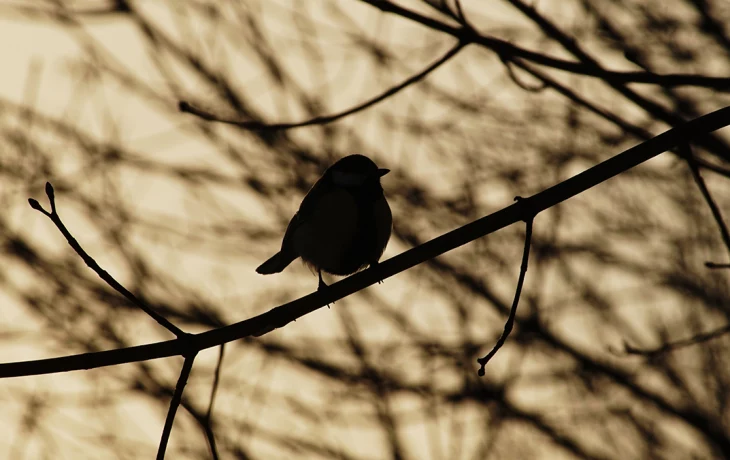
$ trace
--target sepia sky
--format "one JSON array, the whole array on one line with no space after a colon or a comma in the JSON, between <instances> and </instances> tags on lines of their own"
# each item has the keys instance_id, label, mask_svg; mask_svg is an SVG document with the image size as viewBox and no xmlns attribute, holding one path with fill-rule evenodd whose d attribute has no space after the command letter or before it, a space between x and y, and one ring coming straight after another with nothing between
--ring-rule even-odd
<instances>
[{"instance_id":1,"label":"sepia sky","mask_svg":"<svg viewBox=\"0 0 730 460\"><path fill-rule=\"evenodd\" d=\"M83 262L48 218L27 206L32 197L48 209L44 183L53 182L59 215L83 248L116 279L184 331L196 333L241 321L315 291L318 279L299 261L275 276L260 276L253 269L278 250L287 223L313 182L334 161L353 152L365 154L392 171L382 182L394 215L394 231L383 260L554 185L680 123L729 105L728 91L715 81L730 74L730 11L723 1L462 1L464 14L479 34L560 60L586 64L589 56L611 71L693 76L686 85L622 83L499 55L489 48L471 43L422 79L373 106L330 124L275 131L246 130L178 111L181 99L224 118L276 123L297 122L346 110L390 89L437 61L458 43L454 37L359 0L267 1L157 0L119 1L0 1L0 361L22 361L128 347L172 339L171 335L104 283ZM728 271L706 269L705 262L727 263L729 257L716 221L685 160L669 152L542 213L536 218L530 263L513 334L478 378L476 358L487 353L499 337L515 291L525 234L524 224L517 223L320 309L262 337L239 340L226 346L212 422L220 458L460 459L717 458L730 453L728 339L724 336L650 358L623 354L624 345L646 349L720 328L730 321ZM176 357L82 371L0 380L0 458L153 458L158 446L169 402L184 360ZM196 360L173 428L167 459L212 458L204 426L219 355L217 348L202 351ZM720 213L730 215L730 142L727 129L692 141L701 173ZM404 0L396 5L450 27L459 27L454 2Z\"/></svg>"}]
</instances>

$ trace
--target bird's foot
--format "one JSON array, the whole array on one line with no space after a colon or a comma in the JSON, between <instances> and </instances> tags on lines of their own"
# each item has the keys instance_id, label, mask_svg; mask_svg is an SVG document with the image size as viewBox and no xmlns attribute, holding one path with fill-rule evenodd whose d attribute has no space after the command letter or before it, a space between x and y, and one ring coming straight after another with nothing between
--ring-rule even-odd
<instances>
[{"instance_id":1,"label":"bird's foot","mask_svg":"<svg viewBox=\"0 0 730 460\"><path fill-rule=\"evenodd\" d=\"M378 265L379 267L379 262L377 261L374 262L370 264L370 269L377 269ZM384 280L380 279L379 281L378 279L378 284L383 284L384 282Z\"/></svg>"}]
</instances>

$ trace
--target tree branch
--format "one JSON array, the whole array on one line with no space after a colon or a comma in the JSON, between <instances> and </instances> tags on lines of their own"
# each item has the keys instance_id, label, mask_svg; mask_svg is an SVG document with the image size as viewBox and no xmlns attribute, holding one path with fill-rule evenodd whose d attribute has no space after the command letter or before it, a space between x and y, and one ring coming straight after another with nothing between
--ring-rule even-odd
<instances>
[{"instance_id":1,"label":"tree branch","mask_svg":"<svg viewBox=\"0 0 730 460\"><path fill-rule=\"evenodd\" d=\"M679 150L687 163L694 179L704 199L707 203L710 209L714 219L717 225L722 239L728 252L730 252L730 233L720 210L712 196L702 176L690 144L686 143L679 146Z\"/></svg>"},{"instance_id":2,"label":"tree branch","mask_svg":"<svg viewBox=\"0 0 730 460\"><path fill-rule=\"evenodd\" d=\"M624 346L624 353L626 354L639 355L648 357L652 357L661 354L685 347L702 343L717 338L730 332L730 325L726 325L713 331L697 335L693 337L672 342L666 344L654 349L641 349L633 347L625 343Z\"/></svg>"},{"instance_id":3,"label":"tree branch","mask_svg":"<svg viewBox=\"0 0 730 460\"><path fill-rule=\"evenodd\" d=\"M191 349L202 350L246 337L261 335L262 331L278 328L326 305L458 247L543 211L585 191L680 144L721 128L730 125L730 106L682 124L625 151L579 174L505 208L440 236L406 252L378 264L377 268L363 271L331 285L327 290L313 293L275 308L265 313L231 325L178 339L122 349L40 360L0 364L0 378L45 374L100 367L185 354Z\"/></svg>"},{"instance_id":4,"label":"tree branch","mask_svg":"<svg viewBox=\"0 0 730 460\"><path fill-rule=\"evenodd\" d=\"M63 223L56 209L55 196L54 189L50 182L47 182L45 188L51 207L51 212L46 211L37 200L31 198L28 200L31 207L45 215L52 221L65 238L74 251L81 257L88 267L94 271L97 275L111 287L141 309L156 321L179 338L185 337L186 333L173 324L168 320L158 313L150 306L138 298L128 290L106 271L100 267L94 259L83 249L75 238L71 234Z\"/></svg>"},{"instance_id":5,"label":"tree branch","mask_svg":"<svg viewBox=\"0 0 730 460\"><path fill-rule=\"evenodd\" d=\"M730 78L724 77L710 77L701 75L677 73L671 74L661 74L643 71L634 71L624 72L608 70L574 61L565 60L532 51L513 45L506 41L476 33L462 27L456 27L402 7L386 0L359 0L387 13L391 13L414 21L434 30L441 31L454 37L465 43L475 43L491 50L501 56L512 58L522 58L546 66L572 73L600 78L618 83L631 83L654 84L666 87L687 86L694 86L710 88L723 91L730 91Z\"/></svg>"},{"instance_id":6,"label":"tree branch","mask_svg":"<svg viewBox=\"0 0 730 460\"><path fill-rule=\"evenodd\" d=\"M160 443L158 447L157 460L164 460L167 446L173 425L176 413L181 401L183 392L192 368L197 352L193 352L186 356L180 374L168 411Z\"/></svg>"}]
</instances>

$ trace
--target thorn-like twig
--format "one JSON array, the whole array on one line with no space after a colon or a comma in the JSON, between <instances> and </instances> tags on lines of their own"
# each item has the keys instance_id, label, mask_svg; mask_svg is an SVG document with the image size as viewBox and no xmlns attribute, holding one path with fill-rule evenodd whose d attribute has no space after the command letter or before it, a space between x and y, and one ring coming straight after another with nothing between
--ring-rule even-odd
<instances>
[{"instance_id":1,"label":"thorn-like twig","mask_svg":"<svg viewBox=\"0 0 730 460\"><path fill-rule=\"evenodd\" d=\"M177 327L168 320L153 310L151 306L140 300L117 281L110 274L100 267L97 263L80 245L65 226L57 212L55 200L55 192L53 187L50 182L47 182L45 188L51 207L51 212L46 211L37 200L32 198L28 200L31 207L47 216L62 234L73 249L82 259L86 264L92 270L104 281L111 287L140 308L161 325L180 338L185 337L186 333Z\"/></svg>"},{"instance_id":2,"label":"thorn-like twig","mask_svg":"<svg viewBox=\"0 0 730 460\"><path fill-rule=\"evenodd\" d=\"M197 352L195 351L186 356L175 389L173 396L171 400L167 415L156 458L158 460L164 460L166 450L173 425L176 413L181 401L183 392L192 368Z\"/></svg>"},{"instance_id":3,"label":"thorn-like twig","mask_svg":"<svg viewBox=\"0 0 730 460\"><path fill-rule=\"evenodd\" d=\"M526 230L524 247L520 273L517 284L513 301L508 318L505 324L504 329L500 337L490 352L485 356L476 360L480 365L478 372L479 376L485 376L485 366L503 345L513 329L514 322L519 301L525 277L527 271L531 241L534 215L529 215L526 220Z\"/></svg>"},{"instance_id":4,"label":"thorn-like twig","mask_svg":"<svg viewBox=\"0 0 730 460\"><path fill-rule=\"evenodd\" d=\"M319 116L300 122L267 124L258 121L234 119L224 117L204 110L194 106L186 101L180 101L178 105L180 111L192 114L209 121L214 121L237 126L249 130L284 130L314 125L324 125L369 108L419 81L453 57L465 46L464 42L460 41L440 58L420 72L410 77L401 83L368 100L349 109L331 115Z\"/></svg>"}]
</instances>

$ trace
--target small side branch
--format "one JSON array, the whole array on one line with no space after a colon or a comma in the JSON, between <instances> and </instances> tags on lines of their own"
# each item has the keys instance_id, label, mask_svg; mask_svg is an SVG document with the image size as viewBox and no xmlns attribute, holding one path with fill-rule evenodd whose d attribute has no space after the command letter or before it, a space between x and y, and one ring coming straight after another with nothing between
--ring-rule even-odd
<instances>
[{"instance_id":1,"label":"small side branch","mask_svg":"<svg viewBox=\"0 0 730 460\"><path fill-rule=\"evenodd\" d=\"M526 230L521 269L517 284L514 298L508 318L503 331L499 339L492 349L486 356L476 359L480 366L478 372L479 376L485 376L485 366L503 345L513 329L514 322L519 301L524 281L528 266L529 254L531 242L534 215L530 215L526 221Z\"/></svg>"},{"instance_id":2,"label":"small side branch","mask_svg":"<svg viewBox=\"0 0 730 460\"><path fill-rule=\"evenodd\" d=\"M624 344L624 354L639 355L647 357L652 357L682 348L706 342L715 339L724 335L730 333L730 325L726 325L718 329L705 333L694 336L689 338L671 342L654 349L642 349L636 348L627 344Z\"/></svg>"},{"instance_id":3,"label":"small side branch","mask_svg":"<svg viewBox=\"0 0 730 460\"><path fill-rule=\"evenodd\" d=\"M170 404L163 431L156 458L158 460L164 460L166 451L174 420L176 413L181 401L183 392L192 368L197 352L193 352L185 357L185 360L172 398Z\"/></svg>"},{"instance_id":4,"label":"small side branch","mask_svg":"<svg viewBox=\"0 0 730 460\"><path fill-rule=\"evenodd\" d=\"M51 211L49 212L44 209L37 200L31 198L28 200L31 207L45 215L50 219L65 238L70 246L97 275L111 287L140 308L157 322L179 338L185 337L186 333L177 327L144 302L139 299L118 282L106 271L100 267L97 263L80 245L63 223L56 209L55 194L53 187L50 182L47 182L45 188L46 193L50 203Z\"/></svg>"},{"instance_id":5,"label":"small side branch","mask_svg":"<svg viewBox=\"0 0 730 460\"><path fill-rule=\"evenodd\" d=\"M420 72L412 76L401 83L366 101L349 109L331 115L319 116L301 122L267 124L258 121L234 119L224 117L204 110L194 106L186 101L179 101L179 111L190 113L206 120L234 125L247 130L284 130L314 125L322 125L334 122L345 117L364 110L380 102L421 80L457 54L466 44L460 41L440 58Z\"/></svg>"},{"instance_id":6,"label":"small side branch","mask_svg":"<svg viewBox=\"0 0 730 460\"><path fill-rule=\"evenodd\" d=\"M730 251L730 233L719 208L712 196L702 176L697 162L690 144L686 143L679 146L681 153L689 167L695 182L700 190L701 194L708 205L719 230L722 239L729 253ZM711 268L716 268L709 265L706 265Z\"/></svg>"}]
</instances>

